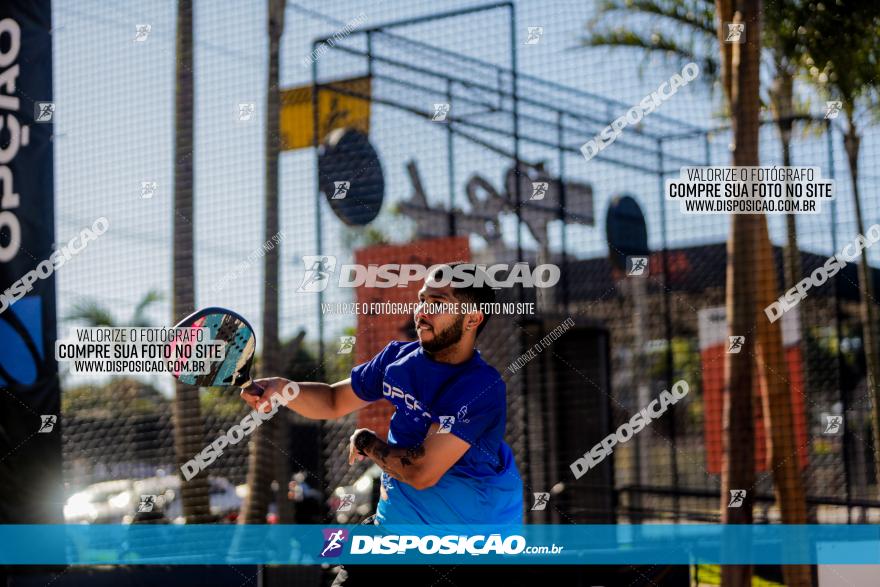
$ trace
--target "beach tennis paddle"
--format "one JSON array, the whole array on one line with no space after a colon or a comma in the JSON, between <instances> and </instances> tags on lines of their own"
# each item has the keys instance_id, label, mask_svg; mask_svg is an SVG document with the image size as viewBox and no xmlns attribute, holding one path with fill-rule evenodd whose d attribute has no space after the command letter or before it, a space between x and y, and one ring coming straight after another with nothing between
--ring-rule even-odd
<instances>
[{"instance_id":1,"label":"beach tennis paddle","mask_svg":"<svg viewBox=\"0 0 880 587\"><path fill-rule=\"evenodd\" d=\"M252 383L250 372L255 354L256 344L255 333L249 322L237 313L227 309L216 307L208 307L191 314L176 324L174 328L207 328L207 342L221 342L225 348L224 359L211 362L208 373L174 372L174 376L183 383L202 387L233 386L244 388L253 395L260 395L263 389ZM195 345L197 341L185 342L177 340L172 345L188 344ZM206 343L204 337L200 344Z\"/></svg>"}]
</instances>

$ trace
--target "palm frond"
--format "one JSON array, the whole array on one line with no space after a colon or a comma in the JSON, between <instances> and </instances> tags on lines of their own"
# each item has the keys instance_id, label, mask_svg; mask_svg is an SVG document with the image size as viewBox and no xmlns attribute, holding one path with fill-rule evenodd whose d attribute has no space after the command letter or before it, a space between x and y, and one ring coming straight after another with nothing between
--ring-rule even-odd
<instances>
[{"instance_id":1,"label":"palm frond","mask_svg":"<svg viewBox=\"0 0 880 587\"><path fill-rule=\"evenodd\" d=\"M683 26L687 32L700 36L708 37L714 40L717 34L715 23L715 13L714 4L681 0L669 0L662 2L654 0L603 0L597 12L597 16L588 23L588 30L594 30L602 21L604 17L621 13L627 16L631 16L635 13L646 15L669 21Z\"/></svg>"},{"instance_id":2,"label":"palm frond","mask_svg":"<svg viewBox=\"0 0 880 587\"><path fill-rule=\"evenodd\" d=\"M103 307L94 300L82 300L74 304L70 311L63 319L65 321L82 321L92 327L111 326L116 326L115 320L110 311Z\"/></svg>"},{"instance_id":3,"label":"palm frond","mask_svg":"<svg viewBox=\"0 0 880 587\"><path fill-rule=\"evenodd\" d=\"M160 302L164 299L164 294L157 290L150 290L141 300L137 305L134 310L130 321L132 326L137 327L145 327L149 325L144 314L149 307L154 304Z\"/></svg>"},{"instance_id":4,"label":"palm frond","mask_svg":"<svg viewBox=\"0 0 880 587\"><path fill-rule=\"evenodd\" d=\"M681 61L693 61L699 64L701 69L701 77L711 85L718 78L719 66L717 60L708 56L699 55L690 48L683 45L671 38L658 33L650 33L650 36L645 36L634 31L621 28L607 33L592 35L582 40L582 46L591 47L624 48L637 49L652 53L658 53L667 58L673 57Z\"/></svg>"}]
</instances>

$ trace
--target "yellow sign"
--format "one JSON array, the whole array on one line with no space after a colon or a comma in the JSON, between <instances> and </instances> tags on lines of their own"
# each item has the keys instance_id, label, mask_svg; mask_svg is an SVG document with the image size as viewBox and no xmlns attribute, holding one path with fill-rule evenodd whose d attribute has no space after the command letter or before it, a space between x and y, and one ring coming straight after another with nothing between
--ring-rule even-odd
<instances>
[{"instance_id":1,"label":"yellow sign","mask_svg":"<svg viewBox=\"0 0 880 587\"><path fill-rule=\"evenodd\" d=\"M323 139L329 132L338 128L349 127L357 129L365 133L369 132L370 113L371 79L366 77L331 82L318 90L319 128L319 139ZM292 150L314 146L312 85L300 87L282 90L281 95L280 128L283 150Z\"/></svg>"}]
</instances>

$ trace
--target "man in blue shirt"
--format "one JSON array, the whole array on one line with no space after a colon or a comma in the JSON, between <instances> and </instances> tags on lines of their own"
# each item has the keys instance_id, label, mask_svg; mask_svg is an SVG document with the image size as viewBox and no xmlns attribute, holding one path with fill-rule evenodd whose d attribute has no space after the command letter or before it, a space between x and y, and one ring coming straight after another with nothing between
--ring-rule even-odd
<instances>
[{"instance_id":1,"label":"man in blue shirt","mask_svg":"<svg viewBox=\"0 0 880 587\"><path fill-rule=\"evenodd\" d=\"M487 286L456 287L456 281L444 286L436 273L429 276L419 293L419 305L414 315L418 342L390 342L375 358L352 369L351 378L332 385L321 383L298 383L300 391L287 407L311 419L330 419L342 417L376 400L387 399L395 406L386 442L369 429L356 429L349 442L349 460L371 458L383 471L381 496L376 515L377 524L463 524L510 525L523 523L522 483L510 448L503 440L506 424L506 386L498 371L486 363L475 348L476 338L485 326L488 315L478 307L495 301L494 291ZM242 391L242 397L253 409L271 410L267 399L290 382L279 377L255 381L264 391L259 397Z\"/></svg>"}]
</instances>

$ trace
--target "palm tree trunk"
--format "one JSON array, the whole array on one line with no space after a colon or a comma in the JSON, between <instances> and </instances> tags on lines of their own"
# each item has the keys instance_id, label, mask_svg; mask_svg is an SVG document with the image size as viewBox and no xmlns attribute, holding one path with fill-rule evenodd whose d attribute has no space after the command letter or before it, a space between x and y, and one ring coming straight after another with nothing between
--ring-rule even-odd
<instances>
[{"instance_id":1,"label":"palm tree trunk","mask_svg":"<svg viewBox=\"0 0 880 587\"><path fill-rule=\"evenodd\" d=\"M725 43L726 34L727 32L724 28L724 23L733 21L734 11L734 0L715 0L721 58L720 62L721 68L721 81L722 89L727 97L729 102L733 93L732 86L733 60L733 45Z\"/></svg>"},{"instance_id":2,"label":"palm tree trunk","mask_svg":"<svg viewBox=\"0 0 880 587\"><path fill-rule=\"evenodd\" d=\"M193 116L193 17L192 0L178 0L175 117L173 255L172 323L175 323L194 310L195 303L194 280L194 201L193 147L194 139ZM179 467L202 449L205 441L198 388L177 382L173 409L176 460ZM188 523L209 521L210 513L209 489L206 474L201 473L188 482L181 481L181 498L183 515Z\"/></svg>"},{"instance_id":3,"label":"palm tree trunk","mask_svg":"<svg viewBox=\"0 0 880 587\"><path fill-rule=\"evenodd\" d=\"M796 218L794 214L789 214L785 216L786 224L786 245L784 255L784 270L785 284L783 289L786 291L794 286L800 280L802 273L802 267L798 243L796 222ZM790 166L790 156L789 152L790 146L786 140L783 144L783 165L786 167ZM799 311L797 307L790 311Z\"/></svg>"},{"instance_id":4,"label":"palm tree trunk","mask_svg":"<svg viewBox=\"0 0 880 587\"><path fill-rule=\"evenodd\" d=\"M875 462L875 478L878 489L880 489L880 419L880 354L876 308L872 292L871 274L865 249L859 258L858 273L860 292L860 319L863 331L862 337L866 361L867 373L866 391L871 400L872 407L871 414ZM844 137L844 143L847 154L853 193L858 235L864 235L865 231L858 184L858 159L860 148L860 137L851 115L849 113L849 126Z\"/></svg>"},{"instance_id":5,"label":"palm tree trunk","mask_svg":"<svg viewBox=\"0 0 880 587\"><path fill-rule=\"evenodd\" d=\"M755 489L754 474L753 386L757 379L766 391L763 397L768 432L770 460L773 467L777 498L787 524L807 520L794 443L790 397L786 377L780 325L763 319L762 309L777 296L775 269L766 221L764 215L735 215L732 221L731 236L728 245L727 304L729 335L746 337L743 350L737 354L727 353L725 364L725 443L726 457L722 474L722 521L726 523L747 524L753 522L752 501ZM719 20L746 24L746 39L744 43L725 44L722 37L722 62L730 65L728 80L735 148L733 158L734 166L755 166L759 164L759 80L761 24L760 17L761 0L740 0L736 13L724 0L717 0ZM750 565L722 566L722 586L727 587L749 587L753 570ZM785 566L784 573L788 587L806 587L812 582L809 566ZM746 490L745 503L739 508L728 508L730 490Z\"/></svg>"},{"instance_id":6,"label":"palm tree trunk","mask_svg":"<svg viewBox=\"0 0 880 587\"><path fill-rule=\"evenodd\" d=\"M729 336L746 336L742 352L725 354L724 444L725 450L722 473L721 517L724 524L751 524L753 520L753 497L755 480L754 447L754 422L752 402L752 359L754 343L747 334L752 331L755 313L755 278L759 273L753 262L759 224L763 219L756 215L733 215L727 250L726 310ZM756 5L744 14L731 12L731 18L720 17L721 21L747 21L747 44L724 44L725 31L721 30L722 63L731 65L723 79L728 86L735 146L733 165L754 165L757 158L757 101L749 100L751 91L748 52L749 45L758 45L758 36L751 27L758 14ZM723 587L749 587L751 583L752 565L725 565L721 569ZM744 502L739 508L729 508L731 491L746 490ZM752 0L748 4L758 4Z\"/></svg>"},{"instance_id":7,"label":"palm tree trunk","mask_svg":"<svg viewBox=\"0 0 880 587\"><path fill-rule=\"evenodd\" d=\"M268 508L272 476L278 481L278 510L280 523L291 523L293 516L292 508L287 496L287 487L290 477L287 452L287 413L281 412L265 425L258 428L253 435L249 449L248 484L249 490L241 520L247 524L265 523ZM268 0L269 59L266 110L266 116L264 229L265 243L272 243L279 233L278 160L280 151L279 134L279 49L283 30L284 0ZM263 376L276 375L280 368L280 347L278 331L279 305L278 301L279 273L278 246L273 246L264 256L262 339L263 345L261 371Z\"/></svg>"},{"instance_id":8,"label":"palm tree trunk","mask_svg":"<svg viewBox=\"0 0 880 587\"><path fill-rule=\"evenodd\" d=\"M771 99L781 142L783 166L788 168L791 164L791 136L793 125L793 76L785 63L777 63L777 73L771 92ZM786 224L786 246L784 252L784 289L788 290L792 287L801 279L802 269L797 237L796 218L795 214L787 214L785 218Z\"/></svg>"},{"instance_id":9,"label":"palm tree trunk","mask_svg":"<svg viewBox=\"0 0 880 587\"><path fill-rule=\"evenodd\" d=\"M796 217L793 213L785 216L786 224L786 244L783 261L784 267L784 291L791 289L801 278L803 271L798 242ZM782 122L780 126L783 166L791 167L791 132L793 124L789 118L787 122ZM801 307L797 306L788 311L797 313L801 331L804 332L804 323L800 320L801 312ZM816 509L813 507L808 509L807 514L809 523L815 523ZM792 96L788 93L788 102L790 105ZM773 426L773 422L768 422L766 426ZM798 344L803 345L803 336ZM787 118L794 113L789 111ZM765 414L769 416L769 413L765 410ZM806 447L797 447L802 450Z\"/></svg>"},{"instance_id":10,"label":"palm tree trunk","mask_svg":"<svg viewBox=\"0 0 880 587\"><path fill-rule=\"evenodd\" d=\"M747 220L754 245L748 248L753 276L749 287L753 288L754 303L746 320L755 334L756 343L751 349L754 357L755 379L760 383L769 460L767 469L773 474L775 492L783 524L807 524L806 500L799 465L798 453L807 448L796 445L794 420L780 322L770 323L764 316L763 309L778 297L778 288L774 259L765 215L749 215ZM739 166L759 165L759 136L760 124L759 79L761 22L760 17L761 0L743 0L741 4L747 26L747 43L738 46L743 50L734 52L734 86L736 94L732 107L736 119L734 165ZM812 583L812 574L809 565L787 565L782 569L787 587L809 587ZM792 548L798 545L784 545Z\"/></svg>"},{"instance_id":11,"label":"palm tree trunk","mask_svg":"<svg viewBox=\"0 0 880 587\"><path fill-rule=\"evenodd\" d=\"M268 239L279 233L280 220L278 162L281 150L280 127L279 53L284 24L284 0L269 0L270 15L269 30L269 68L267 92L266 167L266 234ZM268 252L265 259L264 310L264 332L267 336L263 354L267 358L266 367L276 374L282 368L278 329L279 313L279 245ZM273 422L275 458L274 477L278 485L276 500L279 522L283 524L293 523L293 505L286 495L290 480L289 429L288 411L284 410Z\"/></svg>"}]
</instances>

